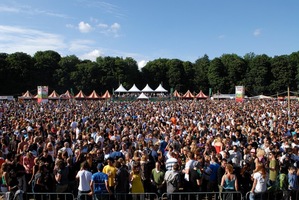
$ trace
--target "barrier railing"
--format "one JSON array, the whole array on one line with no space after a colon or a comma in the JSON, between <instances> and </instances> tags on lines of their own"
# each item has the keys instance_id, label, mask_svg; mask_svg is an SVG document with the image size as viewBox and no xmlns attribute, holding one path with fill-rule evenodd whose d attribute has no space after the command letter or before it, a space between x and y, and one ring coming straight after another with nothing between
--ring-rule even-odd
<instances>
[{"instance_id":1,"label":"barrier railing","mask_svg":"<svg viewBox=\"0 0 299 200\"><path fill-rule=\"evenodd\" d=\"M101 194L96 194L92 196L91 196L87 194L81 194L81 195L80 199L78 197L77 200L160 200L156 193L131 193L125 194L127 193L115 193L113 194L103 193Z\"/></svg>"},{"instance_id":2,"label":"barrier railing","mask_svg":"<svg viewBox=\"0 0 299 200\"><path fill-rule=\"evenodd\" d=\"M241 192L236 192L232 191L230 192L184 192L166 193L162 194L161 200L228 200L226 199L233 200L239 200L243 199L243 196Z\"/></svg>"},{"instance_id":3,"label":"barrier railing","mask_svg":"<svg viewBox=\"0 0 299 200\"><path fill-rule=\"evenodd\" d=\"M244 197L241 192L235 192L185 192L169 193L165 193L160 197L155 193L130 193L126 194L122 193L110 194L100 194L91 196L87 194L81 194L80 198L71 193L24 193L22 196L24 200L229 200L250 200L250 195L249 191ZM268 191L264 193L255 195L255 199L264 200L299 200L299 190L295 191ZM0 191L0 200L9 200L9 192L4 193ZM16 194L12 194L13 196Z\"/></svg>"},{"instance_id":4,"label":"barrier railing","mask_svg":"<svg viewBox=\"0 0 299 200\"><path fill-rule=\"evenodd\" d=\"M262 200L298 200L299 198L299 190L290 191L290 190L281 191L283 190L277 190L275 191L267 191L263 193L251 194L250 192L246 193L246 195L245 200L250 200L250 195L254 196L255 199Z\"/></svg>"},{"instance_id":5,"label":"barrier railing","mask_svg":"<svg viewBox=\"0 0 299 200\"><path fill-rule=\"evenodd\" d=\"M56 200L74 200L75 198L74 194L70 193L25 193L24 198L24 200Z\"/></svg>"}]
</instances>

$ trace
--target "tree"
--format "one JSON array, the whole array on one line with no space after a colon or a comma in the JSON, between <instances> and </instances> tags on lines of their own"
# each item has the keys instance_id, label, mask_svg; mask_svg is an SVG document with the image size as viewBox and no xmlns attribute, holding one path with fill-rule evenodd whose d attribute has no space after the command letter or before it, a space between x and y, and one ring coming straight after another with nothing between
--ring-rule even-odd
<instances>
[{"instance_id":1,"label":"tree","mask_svg":"<svg viewBox=\"0 0 299 200\"><path fill-rule=\"evenodd\" d=\"M255 95L264 94L268 94L270 91L270 87L269 87L272 77L270 69L271 67L270 59L267 55L263 54L264 55L258 55L254 57L250 60L248 62L248 66L245 81L246 93L253 96Z\"/></svg>"},{"instance_id":2,"label":"tree","mask_svg":"<svg viewBox=\"0 0 299 200\"><path fill-rule=\"evenodd\" d=\"M14 91L18 94L20 94L26 90L31 89L36 89L36 85L32 84L35 77L32 75L34 70L33 66L34 62L33 58L29 55L25 53L19 52L15 52L17 53L9 54L6 60L8 65L8 70L6 75L7 77L7 82L4 83L6 88L9 90L14 87Z\"/></svg>"},{"instance_id":3,"label":"tree","mask_svg":"<svg viewBox=\"0 0 299 200\"><path fill-rule=\"evenodd\" d=\"M158 59L154 60L147 63L141 70L142 78L144 81L144 83L147 83L153 87L157 87L159 84L163 82L163 86L166 88L169 88L168 77L168 71L169 67L166 63L170 60L169 59L161 58Z\"/></svg>"},{"instance_id":4,"label":"tree","mask_svg":"<svg viewBox=\"0 0 299 200\"><path fill-rule=\"evenodd\" d=\"M70 75L70 80L74 83L76 91L82 90L87 92L91 92L91 91L100 87L101 86L100 79L101 81L102 72L98 65L98 63L90 61L84 61L76 65L77 70L73 71Z\"/></svg>"},{"instance_id":5,"label":"tree","mask_svg":"<svg viewBox=\"0 0 299 200\"><path fill-rule=\"evenodd\" d=\"M227 74L226 70L220 58L214 58L211 62L209 67L208 70L208 75L209 83L211 86L213 91L215 92L219 92L223 93L228 91L224 90L226 89L226 84L225 82Z\"/></svg>"},{"instance_id":6,"label":"tree","mask_svg":"<svg viewBox=\"0 0 299 200\"><path fill-rule=\"evenodd\" d=\"M243 85L243 80L245 76L247 66L245 60L235 54L225 54L220 58L227 72L226 82L228 83L228 93L234 93L235 91L235 86L238 85Z\"/></svg>"},{"instance_id":7,"label":"tree","mask_svg":"<svg viewBox=\"0 0 299 200\"><path fill-rule=\"evenodd\" d=\"M273 92L286 91L288 86L289 86L292 91L296 88L295 77L296 79L296 69L294 66L293 67L289 61L289 57L285 55L282 56L275 56L271 61L271 71L273 76L273 80L271 84L272 93Z\"/></svg>"},{"instance_id":8,"label":"tree","mask_svg":"<svg viewBox=\"0 0 299 200\"><path fill-rule=\"evenodd\" d=\"M183 77L185 81L184 80L185 84L185 88L190 89L192 91L196 90L197 89L194 78L195 78L195 73L194 66L191 62L187 61L183 62L183 68L185 76L186 77Z\"/></svg>"},{"instance_id":9,"label":"tree","mask_svg":"<svg viewBox=\"0 0 299 200\"><path fill-rule=\"evenodd\" d=\"M181 60L177 59L172 59L167 62L167 64L169 67L168 74L169 86L174 89L180 91L187 91L186 84L182 83L185 82L189 81L185 79L185 74L184 70L183 63Z\"/></svg>"},{"instance_id":10,"label":"tree","mask_svg":"<svg viewBox=\"0 0 299 200\"><path fill-rule=\"evenodd\" d=\"M195 75L194 80L195 88L198 90L208 91L209 87L208 71L210 63L209 57L206 55L204 55L204 56L196 60L194 66L194 71Z\"/></svg>"},{"instance_id":11,"label":"tree","mask_svg":"<svg viewBox=\"0 0 299 200\"><path fill-rule=\"evenodd\" d=\"M8 54L4 53L0 53L0 94L7 94L10 89L6 84L7 84L8 79L7 75L9 72L10 71L8 67L8 63L7 60Z\"/></svg>"},{"instance_id":12,"label":"tree","mask_svg":"<svg viewBox=\"0 0 299 200\"><path fill-rule=\"evenodd\" d=\"M49 50L47 51L39 51L35 53L34 58L35 59L34 72L35 79L34 84L38 85L54 86L53 76L56 70L59 69L59 62L61 58L61 57L58 53L54 51Z\"/></svg>"},{"instance_id":13,"label":"tree","mask_svg":"<svg viewBox=\"0 0 299 200\"><path fill-rule=\"evenodd\" d=\"M74 55L69 55L71 56L62 57L58 64L59 65L58 69L56 69L53 77L56 84L55 84L57 88L56 90L65 91L71 88L74 88L75 86L73 82L71 80L71 76L70 78L71 73L76 71L77 69L77 67L76 66L82 62Z\"/></svg>"}]
</instances>

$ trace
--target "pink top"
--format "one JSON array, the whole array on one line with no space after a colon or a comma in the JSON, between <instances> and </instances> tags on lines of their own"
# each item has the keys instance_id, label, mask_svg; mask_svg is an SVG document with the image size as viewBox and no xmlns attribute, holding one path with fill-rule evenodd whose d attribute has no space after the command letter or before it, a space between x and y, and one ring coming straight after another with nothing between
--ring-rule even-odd
<instances>
[{"instance_id":1,"label":"pink top","mask_svg":"<svg viewBox=\"0 0 299 200\"><path fill-rule=\"evenodd\" d=\"M25 168L25 170L27 174L31 174L33 173L34 161L34 157L30 158L28 156L24 156L23 159L23 165Z\"/></svg>"}]
</instances>

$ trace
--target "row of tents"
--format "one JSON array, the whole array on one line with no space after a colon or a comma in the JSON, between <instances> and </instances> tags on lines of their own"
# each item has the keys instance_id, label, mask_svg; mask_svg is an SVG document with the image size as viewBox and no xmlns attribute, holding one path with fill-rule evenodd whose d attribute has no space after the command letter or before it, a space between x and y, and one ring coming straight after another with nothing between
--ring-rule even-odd
<instances>
[{"instance_id":1,"label":"row of tents","mask_svg":"<svg viewBox=\"0 0 299 200\"><path fill-rule=\"evenodd\" d=\"M81 89L78 93L79 94L73 95L68 90L64 93L60 95L54 90L48 97L48 99L52 100L67 99L107 99L111 98L111 95L108 90L101 96L97 94L97 93L94 89L93 92L89 95L85 95ZM29 92L31 91L27 91L21 96L17 98L22 99L38 99L38 95L33 95Z\"/></svg>"},{"instance_id":2,"label":"row of tents","mask_svg":"<svg viewBox=\"0 0 299 200\"><path fill-rule=\"evenodd\" d=\"M94 89L90 95L85 95L81 89L76 95L72 95L68 90L64 93L60 95L54 90L48 97L48 99L52 100L67 99L79 99L77 100L84 99L91 99L95 100L100 99L110 99L112 96L109 92L108 90L101 96L97 94L97 93ZM203 99L207 99L208 97L201 91L196 95L192 94L189 90L184 94L180 94L177 90L175 90L172 95L173 97L178 98L189 99L194 98ZM28 90L21 96L17 98L22 99L29 100L32 99L38 99L38 95L32 95ZM140 93L137 99L149 99L149 97L143 92L138 92Z\"/></svg>"}]
</instances>

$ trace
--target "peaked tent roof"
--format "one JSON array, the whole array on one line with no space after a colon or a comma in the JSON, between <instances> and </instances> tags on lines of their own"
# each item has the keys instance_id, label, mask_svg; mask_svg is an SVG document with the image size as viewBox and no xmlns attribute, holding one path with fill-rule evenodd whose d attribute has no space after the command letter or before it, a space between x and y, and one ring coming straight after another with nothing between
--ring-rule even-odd
<instances>
[{"instance_id":1,"label":"peaked tent roof","mask_svg":"<svg viewBox=\"0 0 299 200\"><path fill-rule=\"evenodd\" d=\"M143 100L147 100L150 98L148 97L142 92L137 98L138 99Z\"/></svg>"},{"instance_id":2,"label":"peaked tent roof","mask_svg":"<svg viewBox=\"0 0 299 200\"><path fill-rule=\"evenodd\" d=\"M140 90L136 87L135 83L128 91L129 92L140 92Z\"/></svg>"},{"instance_id":3,"label":"peaked tent roof","mask_svg":"<svg viewBox=\"0 0 299 200\"><path fill-rule=\"evenodd\" d=\"M189 89L183 96L183 98L194 98L194 96L190 91Z\"/></svg>"},{"instance_id":4,"label":"peaked tent roof","mask_svg":"<svg viewBox=\"0 0 299 200\"><path fill-rule=\"evenodd\" d=\"M155 90L155 92L168 92L166 89L165 90L161 84L159 84L159 85Z\"/></svg>"},{"instance_id":5,"label":"peaked tent roof","mask_svg":"<svg viewBox=\"0 0 299 200\"><path fill-rule=\"evenodd\" d=\"M154 92L154 90L152 88L151 89L147 83L146 85L142 90L142 92Z\"/></svg>"},{"instance_id":6,"label":"peaked tent roof","mask_svg":"<svg viewBox=\"0 0 299 200\"><path fill-rule=\"evenodd\" d=\"M195 96L196 98L205 99L209 97L203 93L201 89L200 92Z\"/></svg>"},{"instance_id":7,"label":"peaked tent roof","mask_svg":"<svg viewBox=\"0 0 299 200\"><path fill-rule=\"evenodd\" d=\"M260 95L256 96L250 97L250 99L273 99L273 97L264 95Z\"/></svg>"},{"instance_id":8,"label":"peaked tent roof","mask_svg":"<svg viewBox=\"0 0 299 200\"><path fill-rule=\"evenodd\" d=\"M115 91L116 92L127 92L127 91L123 86L121 83L119 86Z\"/></svg>"},{"instance_id":9,"label":"peaked tent roof","mask_svg":"<svg viewBox=\"0 0 299 200\"><path fill-rule=\"evenodd\" d=\"M59 99L59 95L54 89L53 92L47 97L50 99Z\"/></svg>"},{"instance_id":10,"label":"peaked tent roof","mask_svg":"<svg viewBox=\"0 0 299 200\"><path fill-rule=\"evenodd\" d=\"M85 97L85 95L82 91L81 89L77 95L75 95L76 100L77 99L84 99Z\"/></svg>"},{"instance_id":11,"label":"peaked tent roof","mask_svg":"<svg viewBox=\"0 0 299 200\"><path fill-rule=\"evenodd\" d=\"M111 96L108 90L106 90L106 91L101 97L101 98L106 99L112 98L111 97Z\"/></svg>"},{"instance_id":12,"label":"peaked tent roof","mask_svg":"<svg viewBox=\"0 0 299 200\"><path fill-rule=\"evenodd\" d=\"M175 97L179 97L180 99L181 96L177 90L176 89L173 93L174 98Z\"/></svg>"},{"instance_id":13,"label":"peaked tent roof","mask_svg":"<svg viewBox=\"0 0 299 200\"><path fill-rule=\"evenodd\" d=\"M33 96L29 91L28 89L23 95L18 98L23 99L32 99L33 97Z\"/></svg>"},{"instance_id":14,"label":"peaked tent roof","mask_svg":"<svg viewBox=\"0 0 299 200\"><path fill-rule=\"evenodd\" d=\"M95 90L93 90L93 92L88 96L86 97L89 99L100 99L101 97L97 94Z\"/></svg>"},{"instance_id":15,"label":"peaked tent roof","mask_svg":"<svg viewBox=\"0 0 299 200\"><path fill-rule=\"evenodd\" d=\"M72 94L68 91L70 90L67 90L65 93L60 95L61 98L65 99L69 99L73 98Z\"/></svg>"}]
</instances>

